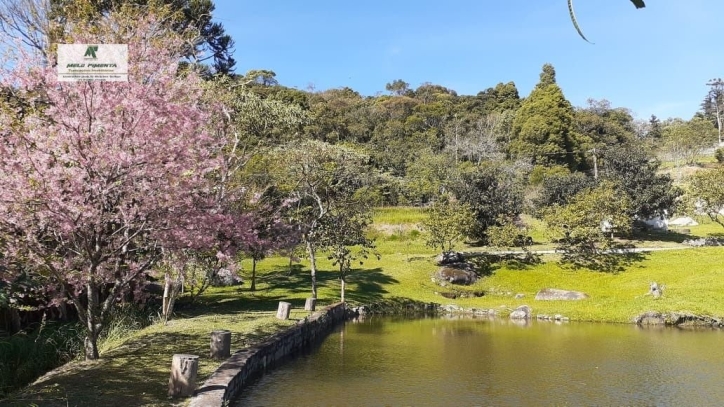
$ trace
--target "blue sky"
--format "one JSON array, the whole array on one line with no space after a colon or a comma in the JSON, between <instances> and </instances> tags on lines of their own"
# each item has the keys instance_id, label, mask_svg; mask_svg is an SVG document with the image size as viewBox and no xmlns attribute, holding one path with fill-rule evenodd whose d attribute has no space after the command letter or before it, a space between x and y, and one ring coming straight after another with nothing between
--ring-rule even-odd
<instances>
[{"instance_id":1,"label":"blue sky","mask_svg":"<svg viewBox=\"0 0 724 407\"><path fill-rule=\"evenodd\" d=\"M565 0L386 0L349 1L343 0L216 0L215 19L223 24L236 43L237 74L252 69L275 70L279 83L304 90L312 83L317 90L348 86L367 96L385 91L385 84L399 78L415 87L425 82L443 85L463 94L474 94L500 82L514 81L522 96L526 96L538 80L542 64L551 63L556 69L558 82L567 98L576 106L583 106L588 98L607 99L616 107L629 107L637 117L646 118L650 116L691 118L707 91L706 82L713 77L724 77L724 0L646 0L647 8L636 10L629 0L575 0L574 7L583 32L594 44L587 43L579 37L570 21Z\"/></svg>"}]
</instances>

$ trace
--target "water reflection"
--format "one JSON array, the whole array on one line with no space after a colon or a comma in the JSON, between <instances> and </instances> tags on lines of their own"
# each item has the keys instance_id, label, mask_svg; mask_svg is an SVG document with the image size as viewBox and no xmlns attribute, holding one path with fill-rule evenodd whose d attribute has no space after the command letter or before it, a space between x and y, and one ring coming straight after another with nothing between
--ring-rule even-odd
<instances>
[{"instance_id":1,"label":"water reflection","mask_svg":"<svg viewBox=\"0 0 724 407\"><path fill-rule=\"evenodd\" d=\"M300 357L264 377L246 391L238 405L290 406L295 405L343 405L347 406L388 405L440 406L455 405L719 405L724 398L724 388L720 385L724 379L724 349L721 345L722 333L717 331L692 332L673 329L640 329L633 326L529 321L521 326L511 320L491 321L484 319L425 319L411 320L369 317L363 321L348 324L330 337L312 354Z\"/></svg>"}]
</instances>

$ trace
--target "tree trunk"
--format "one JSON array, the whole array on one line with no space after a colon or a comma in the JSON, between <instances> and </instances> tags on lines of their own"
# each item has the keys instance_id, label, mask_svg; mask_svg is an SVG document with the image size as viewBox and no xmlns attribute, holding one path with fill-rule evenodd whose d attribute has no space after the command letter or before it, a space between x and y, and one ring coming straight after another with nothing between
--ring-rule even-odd
<instances>
[{"instance_id":1,"label":"tree trunk","mask_svg":"<svg viewBox=\"0 0 724 407\"><path fill-rule=\"evenodd\" d=\"M341 302L345 302L345 287L346 283L345 278L343 275L341 278Z\"/></svg>"},{"instance_id":2,"label":"tree trunk","mask_svg":"<svg viewBox=\"0 0 724 407\"><path fill-rule=\"evenodd\" d=\"M165 273L164 288L162 304L162 315L165 321L169 320L168 319L169 311L169 304L171 295L172 285L171 278L169 273Z\"/></svg>"},{"instance_id":3,"label":"tree trunk","mask_svg":"<svg viewBox=\"0 0 724 407\"><path fill-rule=\"evenodd\" d=\"M65 286L61 286L61 295L62 299L59 304L58 309L60 313L60 319L65 322L69 321L68 314L68 310L67 305L65 299L67 297L66 292Z\"/></svg>"},{"instance_id":4,"label":"tree trunk","mask_svg":"<svg viewBox=\"0 0 724 407\"><path fill-rule=\"evenodd\" d=\"M85 360L95 360L99 358L99 355L97 341L98 337L97 333L92 333L88 332L84 340Z\"/></svg>"},{"instance_id":5,"label":"tree trunk","mask_svg":"<svg viewBox=\"0 0 724 407\"><path fill-rule=\"evenodd\" d=\"M307 239L307 250L310 260L310 270L312 290L312 298L317 298L316 275L316 262L315 251L313 245Z\"/></svg>"},{"instance_id":6,"label":"tree trunk","mask_svg":"<svg viewBox=\"0 0 724 407\"><path fill-rule=\"evenodd\" d=\"M252 257L252 271L251 282L250 291L256 291L256 286L255 282L256 274L256 262L257 262L256 258Z\"/></svg>"},{"instance_id":7,"label":"tree trunk","mask_svg":"<svg viewBox=\"0 0 724 407\"><path fill-rule=\"evenodd\" d=\"M17 333L18 332L22 329L22 325L21 320L18 309L14 308L11 307L9 310L10 314L11 330L11 334Z\"/></svg>"},{"instance_id":8,"label":"tree trunk","mask_svg":"<svg viewBox=\"0 0 724 407\"><path fill-rule=\"evenodd\" d=\"M722 113L720 107L718 97L715 102L716 108L717 128L718 132L718 136L719 146L721 146L722 142Z\"/></svg>"},{"instance_id":9,"label":"tree trunk","mask_svg":"<svg viewBox=\"0 0 724 407\"><path fill-rule=\"evenodd\" d=\"M170 289L170 293L168 302L164 311L164 324L166 324L173 312L175 301L181 291L183 287L183 282L178 280L174 282L173 281Z\"/></svg>"},{"instance_id":10,"label":"tree trunk","mask_svg":"<svg viewBox=\"0 0 724 407\"><path fill-rule=\"evenodd\" d=\"M84 343L85 355L86 360L94 360L99 358L99 355L97 343L99 332L102 326L99 313L100 304L99 303L99 292L98 288L94 282L90 281L87 285L87 290L88 304L86 316L86 327L87 331Z\"/></svg>"}]
</instances>

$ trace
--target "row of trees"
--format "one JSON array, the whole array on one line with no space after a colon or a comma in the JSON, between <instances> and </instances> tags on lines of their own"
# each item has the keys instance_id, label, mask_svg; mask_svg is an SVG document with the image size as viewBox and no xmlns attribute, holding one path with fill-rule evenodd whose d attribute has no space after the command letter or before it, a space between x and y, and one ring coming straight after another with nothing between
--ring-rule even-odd
<instances>
[{"instance_id":1,"label":"row of trees","mask_svg":"<svg viewBox=\"0 0 724 407\"><path fill-rule=\"evenodd\" d=\"M654 115L648 120L634 119L629 109L613 107L607 100L589 100L585 107L573 107L557 84L555 69L547 63L542 70L539 82L528 97L521 98L514 83L501 83L475 95L459 95L451 89L428 83L413 89L403 80L390 81L386 87L390 94L365 97L349 88L333 89L319 92L290 89L278 84L272 71L252 71L243 77L251 84L251 91L265 98L296 105L308 113L311 121L297 129L302 138L322 140L331 143L357 146L370 156L372 168L381 176L373 196L379 204L427 204L442 186L432 179L439 179L454 166L465 163L477 166L489 161L514 162L526 173L531 184L538 184L544 175L559 172L592 172L601 149L617 145L641 144L651 156L660 156L682 165L693 163L700 152L716 144L718 123L712 113L717 103L708 103L706 109L689 120L673 119L661 120Z\"/></svg>"}]
</instances>

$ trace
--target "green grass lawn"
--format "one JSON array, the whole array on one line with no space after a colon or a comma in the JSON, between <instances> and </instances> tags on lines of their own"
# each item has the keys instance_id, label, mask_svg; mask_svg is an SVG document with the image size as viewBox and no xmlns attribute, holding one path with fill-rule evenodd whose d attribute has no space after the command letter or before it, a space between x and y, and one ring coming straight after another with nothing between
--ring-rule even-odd
<instances>
[{"instance_id":1,"label":"green grass lawn","mask_svg":"<svg viewBox=\"0 0 724 407\"><path fill-rule=\"evenodd\" d=\"M402 297L418 301L457 305L464 308L495 309L504 317L511 309L524 304L532 306L534 314L561 314L574 320L625 323L644 311L682 311L724 317L724 248L719 247L676 250L641 254L617 273L599 272L560 266L553 255L545 257L543 263L529 266L512 263L493 264L489 274L471 286L461 287L439 286L430 279L438 267L434 265L435 251L424 245L424 234L417 225L425 214L418 208L385 208L376 211L376 225L396 225L400 228L376 228L371 232L376 238L381 259L369 259L349 273L346 299L353 304L365 304ZM200 355L200 383L220 364L208 358L210 332L215 329L232 329L232 352L260 340L308 315L302 311L305 298L311 294L307 260L289 267L289 258L273 257L258 263L257 291L250 293L248 281L241 287L211 289L195 304L179 308L175 319L167 325L154 324L108 346L98 362L73 362L48 375L4 403L9 405L78 406L155 406L181 404L184 400L169 400L166 395L171 358L174 353L188 353ZM673 233L638 236L637 245L680 247L683 238L721 234L724 227L703 221L699 226L689 228L691 235ZM320 306L338 301L340 286L337 272L324 256L320 256L318 277ZM535 292L546 287L583 291L591 297L580 301L534 301ZM273 315L280 300L290 301L294 307L291 321L277 321ZM525 219L536 242L543 248L547 243L543 225L534 219ZM652 280L666 286L663 298L657 299L645 295ZM484 292L481 298L447 299L440 294L454 292Z\"/></svg>"},{"instance_id":2,"label":"green grass lawn","mask_svg":"<svg viewBox=\"0 0 724 407\"><path fill-rule=\"evenodd\" d=\"M374 210L374 222L377 224L388 224L392 225L407 224L412 224L421 222L426 216L423 208L415 207L381 207Z\"/></svg>"}]
</instances>

